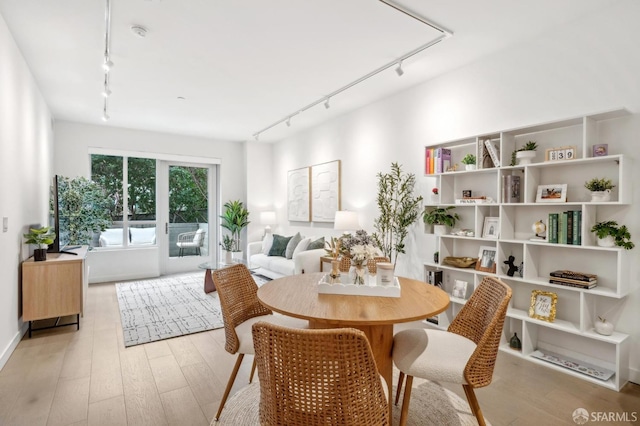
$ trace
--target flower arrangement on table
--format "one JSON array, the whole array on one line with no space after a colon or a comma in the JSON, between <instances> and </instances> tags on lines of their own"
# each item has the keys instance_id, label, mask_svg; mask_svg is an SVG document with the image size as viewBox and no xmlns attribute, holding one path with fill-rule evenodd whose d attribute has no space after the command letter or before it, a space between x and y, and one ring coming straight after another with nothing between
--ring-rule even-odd
<instances>
[{"instance_id":1,"label":"flower arrangement on table","mask_svg":"<svg viewBox=\"0 0 640 426\"><path fill-rule=\"evenodd\" d=\"M359 285L365 284L365 266L368 260L373 259L378 253L377 245L371 236L369 236L365 230L359 230L353 235L349 234L340 238L341 242L341 253L350 257L352 266L354 267L353 283Z\"/></svg>"}]
</instances>

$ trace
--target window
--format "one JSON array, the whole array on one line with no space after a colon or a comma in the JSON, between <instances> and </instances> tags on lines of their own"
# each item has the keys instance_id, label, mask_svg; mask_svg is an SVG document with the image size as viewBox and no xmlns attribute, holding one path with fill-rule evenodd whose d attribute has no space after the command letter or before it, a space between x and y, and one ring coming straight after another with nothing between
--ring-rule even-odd
<instances>
[{"instance_id":1,"label":"window","mask_svg":"<svg viewBox=\"0 0 640 426\"><path fill-rule=\"evenodd\" d=\"M91 159L91 178L104 187L111 202L110 212L113 223L111 227L100 234L95 245L102 247L118 247L156 245L156 160L152 159L92 154Z\"/></svg>"}]
</instances>

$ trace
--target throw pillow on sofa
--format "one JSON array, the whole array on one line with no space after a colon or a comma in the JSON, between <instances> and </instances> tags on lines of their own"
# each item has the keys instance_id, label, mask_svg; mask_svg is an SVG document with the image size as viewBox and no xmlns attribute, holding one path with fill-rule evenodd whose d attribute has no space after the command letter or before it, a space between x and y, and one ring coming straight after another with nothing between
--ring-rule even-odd
<instances>
[{"instance_id":1,"label":"throw pillow on sofa","mask_svg":"<svg viewBox=\"0 0 640 426\"><path fill-rule=\"evenodd\" d=\"M291 239L290 239L287 245L285 253L285 257L288 259L292 259L295 249L302 239L302 237L298 231Z\"/></svg>"},{"instance_id":2,"label":"throw pillow on sofa","mask_svg":"<svg viewBox=\"0 0 640 426\"><path fill-rule=\"evenodd\" d=\"M266 234L262 242L262 253L265 255L269 255L269 253L273 243L273 234L269 233L267 234Z\"/></svg>"},{"instance_id":3,"label":"throw pillow on sofa","mask_svg":"<svg viewBox=\"0 0 640 426\"><path fill-rule=\"evenodd\" d=\"M296 247L292 255L292 258L296 256L297 254L306 250L309 244L312 240L312 238L310 237L306 237L301 240Z\"/></svg>"},{"instance_id":4,"label":"throw pillow on sofa","mask_svg":"<svg viewBox=\"0 0 640 426\"><path fill-rule=\"evenodd\" d=\"M285 237L274 233L273 238L273 243L269 252L268 256L278 256L285 257L287 245L292 237Z\"/></svg>"},{"instance_id":5,"label":"throw pillow on sofa","mask_svg":"<svg viewBox=\"0 0 640 426\"><path fill-rule=\"evenodd\" d=\"M320 249L321 249L325 247L325 242L324 237L322 237L318 239L309 243L308 247L307 245L307 250Z\"/></svg>"}]
</instances>

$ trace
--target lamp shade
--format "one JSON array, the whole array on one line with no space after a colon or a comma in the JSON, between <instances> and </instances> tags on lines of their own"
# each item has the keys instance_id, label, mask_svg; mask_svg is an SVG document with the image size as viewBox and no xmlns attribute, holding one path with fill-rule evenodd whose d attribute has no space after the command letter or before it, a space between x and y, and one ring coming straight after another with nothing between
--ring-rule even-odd
<instances>
[{"instance_id":1,"label":"lamp shade","mask_svg":"<svg viewBox=\"0 0 640 426\"><path fill-rule=\"evenodd\" d=\"M357 212L353 211L336 211L335 215L334 224L334 229L344 231L355 231L360 229L359 216Z\"/></svg>"},{"instance_id":2,"label":"lamp shade","mask_svg":"<svg viewBox=\"0 0 640 426\"><path fill-rule=\"evenodd\" d=\"M265 225L269 225L276 224L276 213L273 211L265 211L260 213L260 224Z\"/></svg>"}]
</instances>

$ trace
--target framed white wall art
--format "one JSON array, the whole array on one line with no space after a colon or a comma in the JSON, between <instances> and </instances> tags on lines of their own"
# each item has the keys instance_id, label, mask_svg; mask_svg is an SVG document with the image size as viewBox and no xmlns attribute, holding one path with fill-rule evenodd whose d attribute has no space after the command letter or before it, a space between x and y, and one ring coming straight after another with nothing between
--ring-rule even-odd
<instances>
[{"instance_id":1,"label":"framed white wall art","mask_svg":"<svg viewBox=\"0 0 640 426\"><path fill-rule=\"evenodd\" d=\"M311 203L312 221L317 222L333 222L335 217L335 213L341 209L341 164L340 160L337 160L329 162L311 166Z\"/></svg>"},{"instance_id":2,"label":"framed white wall art","mask_svg":"<svg viewBox=\"0 0 640 426\"><path fill-rule=\"evenodd\" d=\"M310 167L302 168L288 171L287 180L287 209L289 221L300 221L309 222L311 217L310 202Z\"/></svg>"}]
</instances>

